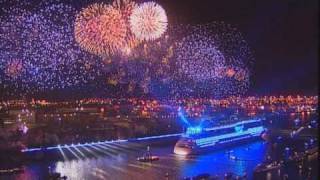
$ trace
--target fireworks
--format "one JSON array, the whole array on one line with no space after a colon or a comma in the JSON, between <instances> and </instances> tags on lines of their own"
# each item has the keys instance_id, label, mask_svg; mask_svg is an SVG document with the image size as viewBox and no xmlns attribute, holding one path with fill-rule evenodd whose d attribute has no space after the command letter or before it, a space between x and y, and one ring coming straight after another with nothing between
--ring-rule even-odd
<instances>
[{"instance_id":1,"label":"fireworks","mask_svg":"<svg viewBox=\"0 0 320 180\"><path fill-rule=\"evenodd\" d=\"M153 40L157 39L163 35L166 31L168 22L166 13L164 9L159 5L153 2L146 2L134 8L132 14L130 18L130 26L132 31L136 37L140 40Z\"/></svg>"},{"instance_id":2,"label":"fireworks","mask_svg":"<svg viewBox=\"0 0 320 180\"><path fill-rule=\"evenodd\" d=\"M95 63L92 56L81 51L74 42L72 20L72 14L76 11L71 7L57 2L53 4L39 4L39 9L29 11L20 3L18 7L13 6L8 9L3 9L5 13L0 20L0 69L5 72L5 76L1 77L2 81L5 85L10 85L14 89L20 90L22 94L49 90L80 86L88 82L93 79L93 71L95 75L100 74L99 69L94 69ZM92 64L90 69L87 64Z\"/></svg>"},{"instance_id":3,"label":"fireworks","mask_svg":"<svg viewBox=\"0 0 320 180\"><path fill-rule=\"evenodd\" d=\"M168 25L166 13L161 6L153 2L138 4L130 0L117 0L110 4L92 4L78 12L71 6L63 4L58 1L47 1L31 8L30 2L14 3L10 6L2 6L3 14L0 18L0 84L7 89L15 89L9 92L19 91L23 94L32 94L50 90L75 89L82 88L89 91L90 87L118 93L117 95L138 95L150 94L157 97L170 96L212 96L217 97L242 94L248 89L250 80L250 65L253 59L250 49L239 32L229 25L221 22L194 26L184 25L174 28Z\"/></svg>"},{"instance_id":4,"label":"fireworks","mask_svg":"<svg viewBox=\"0 0 320 180\"><path fill-rule=\"evenodd\" d=\"M122 48L121 49L122 55L130 55L133 48L135 48L140 42L133 34L131 31L129 24L130 17L132 13L133 9L138 5L136 3L130 0L117 0L113 2L112 6L120 11L124 20L127 25L126 37L126 41Z\"/></svg>"},{"instance_id":5,"label":"fireworks","mask_svg":"<svg viewBox=\"0 0 320 180\"><path fill-rule=\"evenodd\" d=\"M177 46L176 57L178 67L181 67L181 72L187 75L194 80L199 82L217 78L221 75L221 70L225 63L225 60L223 55L217 48L214 43L213 39L203 36L197 34L193 34L188 36L181 41Z\"/></svg>"},{"instance_id":6,"label":"fireworks","mask_svg":"<svg viewBox=\"0 0 320 180\"><path fill-rule=\"evenodd\" d=\"M209 24L190 26L179 26L175 32L178 32L176 36L177 38L174 48L174 54L171 59L176 62L172 66L173 69L171 89L173 95L184 96L192 95L193 96L204 96L223 97L233 95L237 95L245 93L249 86L250 74L250 64L253 59L251 51L241 35L236 29L229 25L222 22L217 22Z\"/></svg>"},{"instance_id":7,"label":"fireworks","mask_svg":"<svg viewBox=\"0 0 320 180\"><path fill-rule=\"evenodd\" d=\"M93 4L81 11L77 16L75 23L75 38L81 47L89 52L106 57L106 56L111 57L115 55L123 55L127 58L134 57L134 52L136 51L136 47L144 40L154 40L160 38L165 32L167 28L167 18L164 9L159 5L153 2L144 3L139 5L130 0L116 0L111 5L103 4Z\"/></svg>"},{"instance_id":8,"label":"fireworks","mask_svg":"<svg viewBox=\"0 0 320 180\"><path fill-rule=\"evenodd\" d=\"M17 76L18 76L22 73L23 67L22 62L20 60L14 59L16 60L9 61L6 67L5 72L6 75L12 78L17 78Z\"/></svg>"},{"instance_id":9,"label":"fireworks","mask_svg":"<svg viewBox=\"0 0 320 180\"><path fill-rule=\"evenodd\" d=\"M79 43L81 47L92 53L100 55L108 55L113 54L119 51L123 47L126 42L127 30L127 25L124 20L122 16L121 11L109 5L101 4L93 4L88 7L82 10L78 15L75 22L75 40Z\"/></svg>"}]
</instances>

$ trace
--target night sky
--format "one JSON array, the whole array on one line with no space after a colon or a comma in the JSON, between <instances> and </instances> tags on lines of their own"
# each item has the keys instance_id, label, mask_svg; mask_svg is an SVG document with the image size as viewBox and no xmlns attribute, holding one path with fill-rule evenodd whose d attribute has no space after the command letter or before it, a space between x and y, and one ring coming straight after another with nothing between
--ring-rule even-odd
<instances>
[{"instance_id":1,"label":"night sky","mask_svg":"<svg viewBox=\"0 0 320 180\"><path fill-rule=\"evenodd\" d=\"M247 95L271 95L302 94L311 95L317 94L318 88L318 0L242 0L240 1L230 0L159 0L157 2L162 5L167 12L170 23L196 24L207 23L215 21L223 21L236 27L242 34L252 49L255 59L252 72L250 89ZM86 6L89 1L73 0L71 3L79 9ZM57 96L63 96L65 92L59 92ZM70 3L70 1L65 2Z\"/></svg>"},{"instance_id":2,"label":"night sky","mask_svg":"<svg viewBox=\"0 0 320 180\"><path fill-rule=\"evenodd\" d=\"M169 16L173 21L177 21L191 23L202 23L214 21L224 21L235 26L240 30L252 49L256 60L253 68L252 83L249 92L250 95L288 94L290 93L317 94L318 85L318 0L309 0L305 1L299 0L243 0L239 1L229 0L203 0L199 1L193 0L161 0L160 3L167 9Z\"/></svg>"}]
</instances>

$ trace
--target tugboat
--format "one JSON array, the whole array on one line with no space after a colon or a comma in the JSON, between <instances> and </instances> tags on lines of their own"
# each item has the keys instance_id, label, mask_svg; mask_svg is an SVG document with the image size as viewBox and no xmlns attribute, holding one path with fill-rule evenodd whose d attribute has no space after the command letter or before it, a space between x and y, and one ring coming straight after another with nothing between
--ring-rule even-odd
<instances>
[{"instance_id":1,"label":"tugboat","mask_svg":"<svg viewBox=\"0 0 320 180\"><path fill-rule=\"evenodd\" d=\"M149 162L158 161L160 158L157 156L153 156L150 151L150 147L148 145L147 150L147 151L142 157L138 157L137 160L137 161L144 162Z\"/></svg>"}]
</instances>

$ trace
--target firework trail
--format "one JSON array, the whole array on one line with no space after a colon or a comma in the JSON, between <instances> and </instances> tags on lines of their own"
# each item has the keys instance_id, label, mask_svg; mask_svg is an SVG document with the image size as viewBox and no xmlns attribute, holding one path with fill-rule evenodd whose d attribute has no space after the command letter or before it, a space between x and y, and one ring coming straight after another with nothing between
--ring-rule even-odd
<instances>
[{"instance_id":1,"label":"firework trail","mask_svg":"<svg viewBox=\"0 0 320 180\"><path fill-rule=\"evenodd\" d=\"M91 5L88 7L83 9L77 16L75 22L75 38L82 48L92 53L99 55L111 55L118 52L126 44L127 28L127 24L124 19L122 15L120 10L110 5L96 3Z\"/></svg>"}]
</instances>

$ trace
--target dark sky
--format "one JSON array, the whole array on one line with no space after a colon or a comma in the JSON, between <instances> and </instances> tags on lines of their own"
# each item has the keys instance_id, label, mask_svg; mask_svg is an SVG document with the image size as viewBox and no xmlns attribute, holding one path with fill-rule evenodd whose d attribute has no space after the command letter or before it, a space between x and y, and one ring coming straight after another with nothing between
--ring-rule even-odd
<instances>
[{"instance_id":1,"label":"dark sky","mask_svg":"<svg viewBox=\"0 0 320 180\"><path fill-rule=\"evenodd\" d=\"M164 6L171 21L177 22L196 23L202 23L214 21L224 21L235 26L241 31L251 47L254 53L255 61L253 70L252 83L250 90L250 94L282 94L295 93L313 94L317 93L318 83L318 0L212 0L159 0L158 2Z\"/></svg>"}]
</instances>

